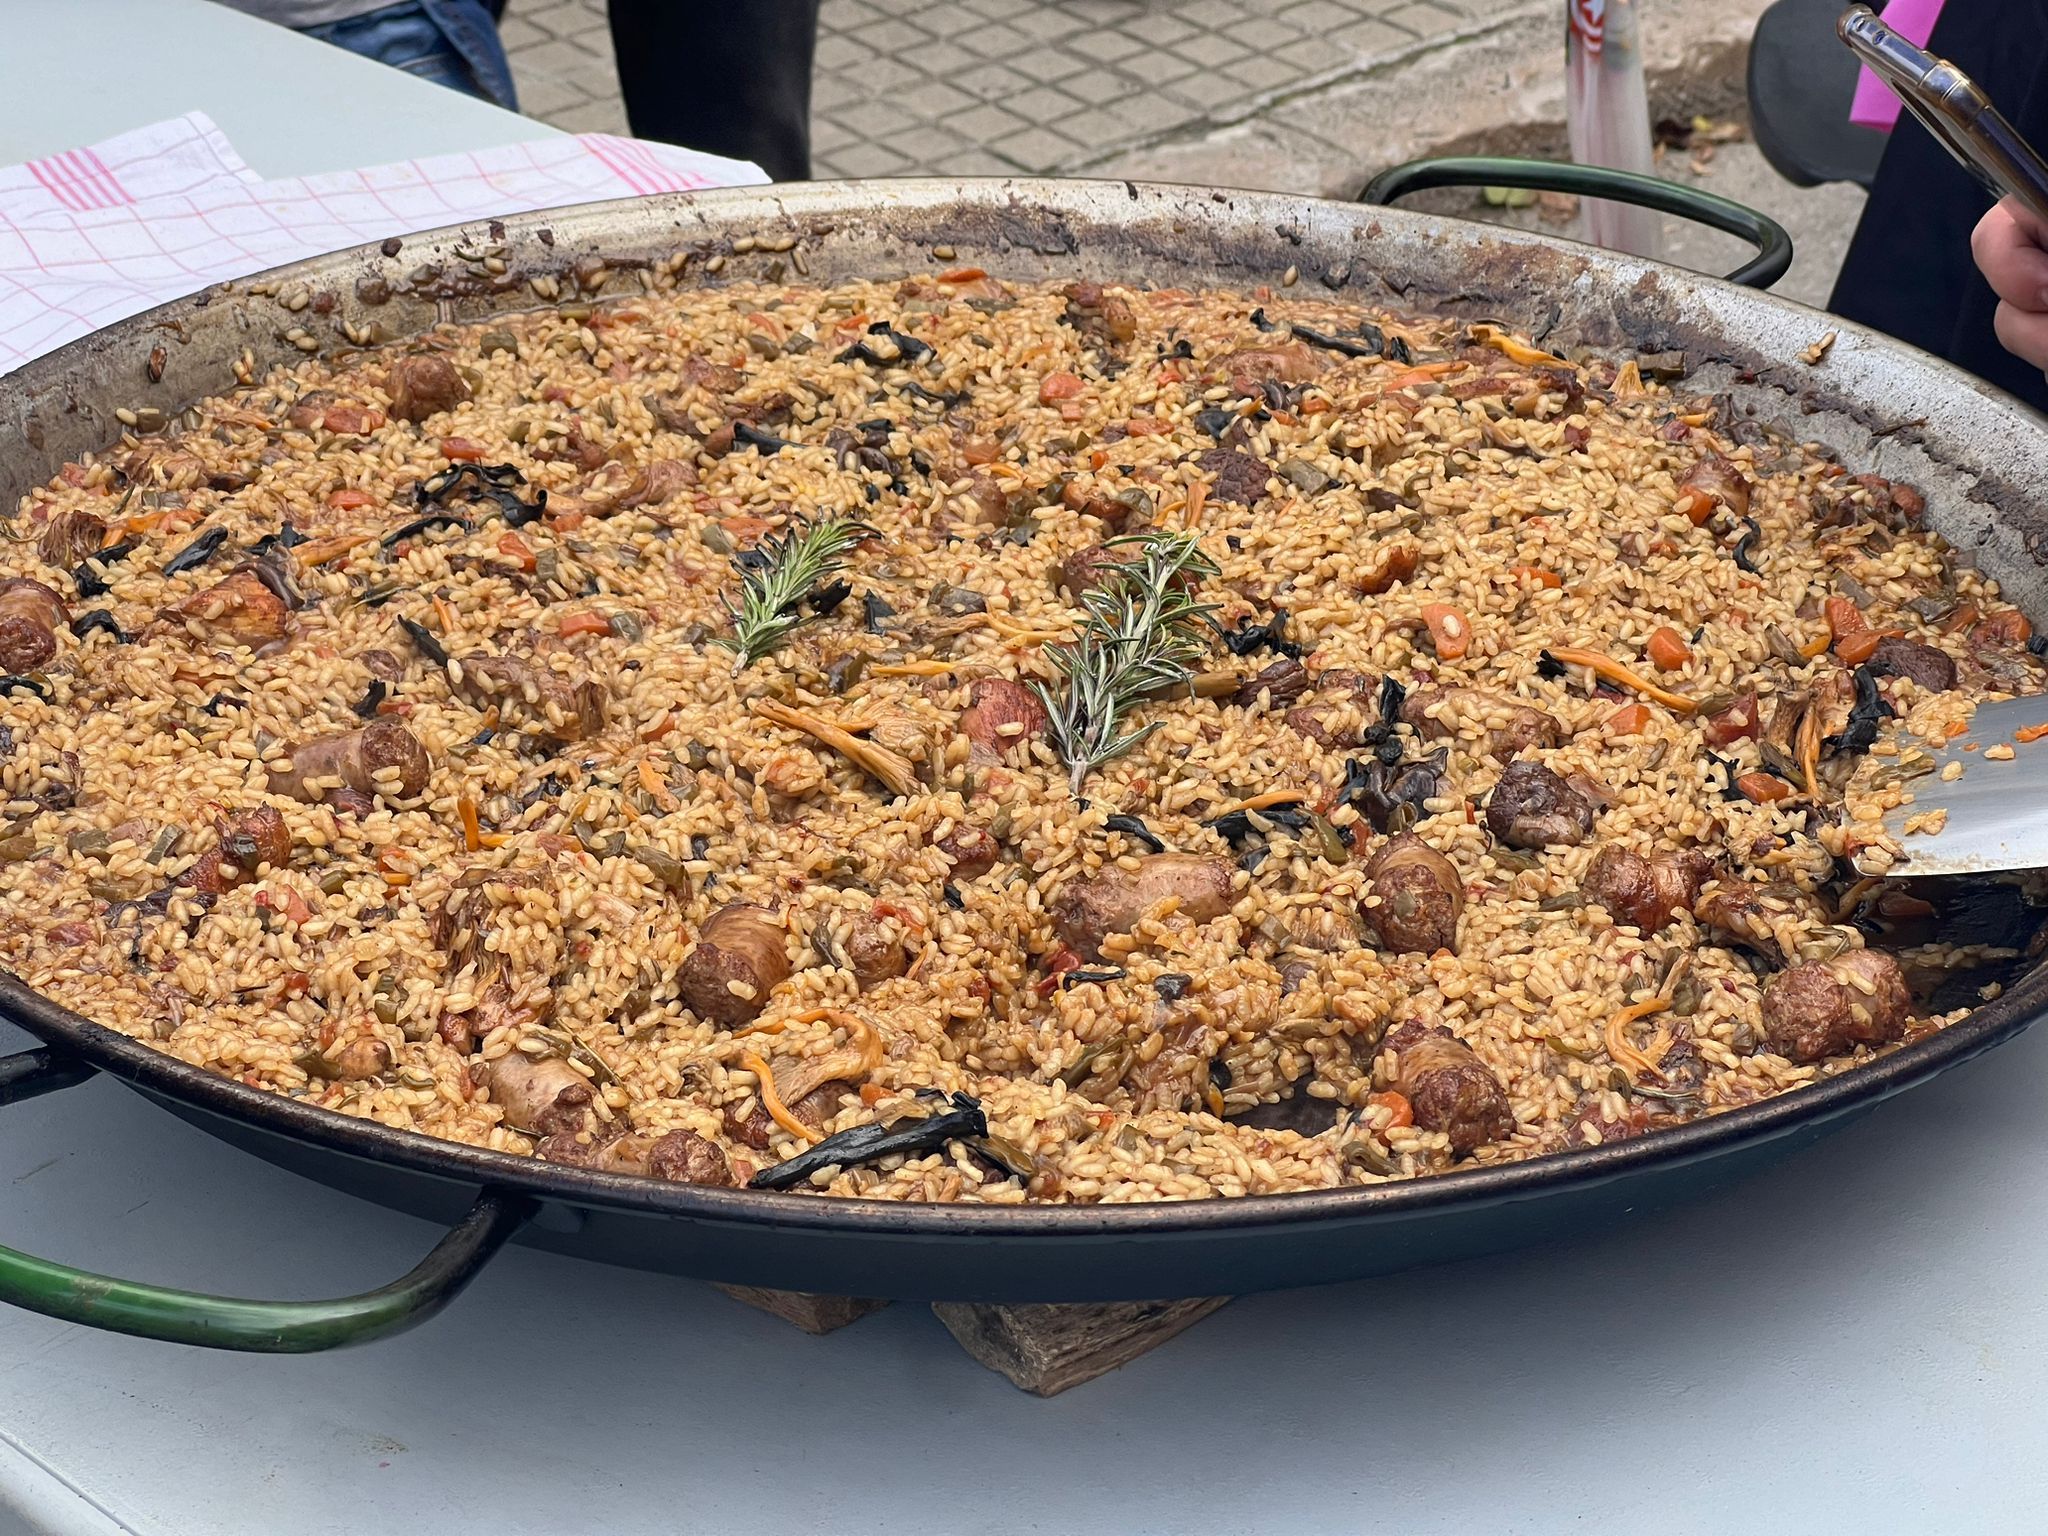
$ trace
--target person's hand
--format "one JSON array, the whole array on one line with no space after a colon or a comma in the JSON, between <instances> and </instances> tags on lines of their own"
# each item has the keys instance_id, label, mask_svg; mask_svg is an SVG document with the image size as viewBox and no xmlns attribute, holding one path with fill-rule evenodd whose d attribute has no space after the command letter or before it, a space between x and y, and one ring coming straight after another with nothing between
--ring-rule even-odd
<instances>
[{"instance_id":1,"label":"person's hand","mask_svg":"<svg viewBox=\"0 0 2048 1536\"><path fill-rule=\"evenodd\" d=\"M1989 210L1973 232L1972 247L1976 264L2001 301L1995 315L1995 331L2000 342L2009 351L2038 368L2048 371L2048 225L2010 197Z\"/></svg>"}]
</instances>

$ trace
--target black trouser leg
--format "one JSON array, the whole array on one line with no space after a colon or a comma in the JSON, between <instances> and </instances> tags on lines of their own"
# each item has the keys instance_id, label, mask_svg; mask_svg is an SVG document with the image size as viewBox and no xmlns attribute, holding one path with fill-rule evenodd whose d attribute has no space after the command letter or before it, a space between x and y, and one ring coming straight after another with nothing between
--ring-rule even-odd
<instances>
[{"instance_id":1,"label":"black trouser leg","mask_svg":"<svg viewBox=\"0 0 2048 1536\"><path fill-rule=\"evenodd\" d=\"M629 122L638 136L756 162L776 180L806 180L810 173L809 98L820 0L738 0L715 6L676 0L608 0L611 29Z\"/></svg>"}]
</instances>

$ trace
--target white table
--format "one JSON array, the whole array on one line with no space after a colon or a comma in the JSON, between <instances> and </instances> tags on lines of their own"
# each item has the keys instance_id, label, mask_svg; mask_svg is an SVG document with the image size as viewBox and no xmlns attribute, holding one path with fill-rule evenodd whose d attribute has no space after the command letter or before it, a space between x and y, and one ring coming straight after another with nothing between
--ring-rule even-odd
<instances>
[{"instance_id":1,"label":"white table","mask_svg":"<svg viewBox=\"0 0 2048 1536\"><path fill-rule=\"evenodd\" d=\"M696 1285L511 1249L445 1315L415 1333L354 1352L302 1358L234 1357L124 1339L0 1312L0 1532L296 1536L418 1530L449 1536L606 1532L1049 1533L1660 1532L2010 1532L2043 1528L2038 1469L2047 1446L2048 1033L2039 1033L1885 1109L1776 1172L1711 1202L1628 1227L1580 1251L1543 1250L1345 1287L1244 1299L1126 1370L1047 1403L1023 1396L964 1357L925 1308L903 1305L816 1340ZM107 1272L242 1295L333 1295L389 1280L426 1251L438 1230L271 1170L103 1081L0 1112L0 1242ZM540 127L191 0L4 0L0 162L77 143L197 106L210 111L259 170L276 176L507 141ZM134 43L78 75L87 16L93 33Z\"/></svg>"}]
</instances>

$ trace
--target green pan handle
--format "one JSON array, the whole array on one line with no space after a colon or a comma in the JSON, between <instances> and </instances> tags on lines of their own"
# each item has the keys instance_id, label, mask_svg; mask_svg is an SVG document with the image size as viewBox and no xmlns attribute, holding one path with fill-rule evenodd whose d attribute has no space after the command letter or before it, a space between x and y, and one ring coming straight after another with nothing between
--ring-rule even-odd
<instances>
[{"instance_id":1,"label":"green pan handle","mask_svg":"<svg viewBox=\"0 0 2048 1536\"><path fill-rule=\"evenodd\" d=\"M1434 188L1499 186L1536 191L1552 191L1617 201L1683 217L1746 240L1757 247L1758 254L1727 277L1730 282L1766 289L1785 275L1793 258L1792 238L1780 224L1763 213L1713 193L1650 176L1602 167L1519 158L1452 157L1412 161L1386 170L1368 184L1358 199L1369 204L1389 204L1411 193Z\"/></svg>"},{"instance_id":2,"label":"green pan handle","mask_svg":"<svg viewBox=\"0 0 2048 1536\"><path fill-rule=\"evenodd\" d=\"M318 1301L256 1301L156 1286L99 1275L0 1247L0 1302L89 1327L163 1341L248 1352L307 1353L388 1337L425 1321L455 1297L533 1213L533 1201L515 1194L485 1189L465 1216L410 1273L389 1284L357 1295ZM93 1069L46 1048L0 1058L0 1105L82 1082Z\"/></svg>"}]
</instances>

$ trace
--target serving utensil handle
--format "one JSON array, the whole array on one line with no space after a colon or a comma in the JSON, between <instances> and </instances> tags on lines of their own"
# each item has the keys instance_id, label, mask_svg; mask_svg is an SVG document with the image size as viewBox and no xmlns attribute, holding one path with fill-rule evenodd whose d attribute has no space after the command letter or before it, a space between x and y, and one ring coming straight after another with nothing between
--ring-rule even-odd
<instances>
[{"instance_id":1,"label":"serving utensil handle","mask_svg":"<svg viewBox=\"0 0 2048 1536\"><path fill-rule=\"evenodd\" d=\"M356 1295L313 1301L263 1301L209 1294L120 1279L61 1264L0 1245L0 1302L86 1326L156 1340L247 1352L307 1354L398 1334L427 1320L458 1295L535 1211L534 1201L514 1193L485 1188L467 1213L410 1272L389 1284ZM0 1058L0 1105L74 1085L92 1075L92 1067L46 1047Z\"/></svg>"},{"instance_id":2,"label":"serving utensil handle","mask_svg":"<svg viewBox=\"0 0 2048 1536\"><path fill-rule=\"evenodd\" d=\"M1450 157L1410 161L1379 174L1360 193L1359 202L1387 205L1411 193L1435 188L1496 186L1609 199L1676 215L1742 238L1758 248L1756 255L1726 276L1729 282L1766 289L1785 275L1793 258L1793 242L1784 227L1763 213L1713 193L1642 174L1601 167L1518 158L1484 157Z\"/></svg>"}]
</instances>

